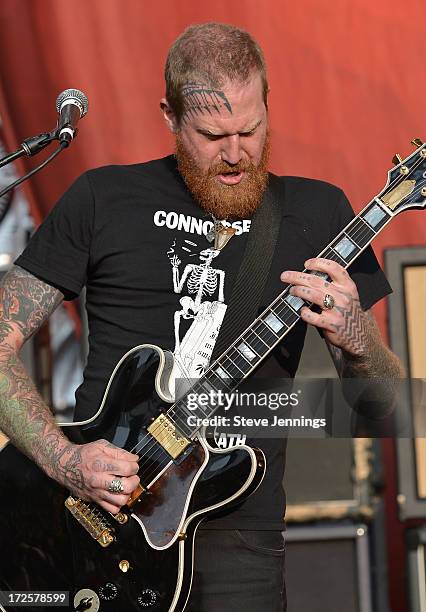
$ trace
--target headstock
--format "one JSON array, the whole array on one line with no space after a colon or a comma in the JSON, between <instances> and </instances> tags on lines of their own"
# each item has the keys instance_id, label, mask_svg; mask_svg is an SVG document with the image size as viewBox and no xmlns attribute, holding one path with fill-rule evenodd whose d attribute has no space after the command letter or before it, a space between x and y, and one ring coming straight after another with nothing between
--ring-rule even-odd
<instances>
[{"instance_id":1,"label":"headstock","mask_svg":"<svg viewBox=\"0 0 426 612\"><path fill-rule=\"evenodd\" d=\"M411 142L417 149L405 159L404 159L397 153L392 160L396 167L388 171L388 180L386 185L382 192L377 196L388 210L390 214L395 215L407 209L426 208L426 144L418 138L414 138Z\"/></svg>"}]
</instances>

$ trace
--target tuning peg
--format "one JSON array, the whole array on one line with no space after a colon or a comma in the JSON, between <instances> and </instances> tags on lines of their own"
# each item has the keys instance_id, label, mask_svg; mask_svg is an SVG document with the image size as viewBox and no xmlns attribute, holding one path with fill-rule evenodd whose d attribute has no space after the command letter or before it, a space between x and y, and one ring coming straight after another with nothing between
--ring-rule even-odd
<instances>
[{"instance_id":1,"label":"tuning peg","mask_svg":"<svg viewBox=\"0 0 426 612\"><path fill-rule=\"evenodd\" d=\"M414 138L411 142L412 144L418 148L422 147L424 143L420 138Z\"/></svg>"},{"instance_id":2,"label":"tuning peg","mask_svg":"<svg viewBox=\"0 0 426 612\"><path fill-rule=\"evenodd\" d=\"M399 165L403 161L401 155L397 153L392 159L392 161L395 165Z\"/></svg>"}]
</instances>

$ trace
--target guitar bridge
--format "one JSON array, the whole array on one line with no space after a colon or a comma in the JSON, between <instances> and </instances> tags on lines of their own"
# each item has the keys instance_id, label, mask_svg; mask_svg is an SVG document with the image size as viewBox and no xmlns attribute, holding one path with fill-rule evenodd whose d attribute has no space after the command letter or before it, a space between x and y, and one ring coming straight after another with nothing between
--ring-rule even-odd
<instances>
[{"instance_id":1,"label":"guitar bridge","mask_svg":"<svg viewBox=\"0 0 426 612\"><path fill-rule=\"evenodd\" d=\"M170 454L173 459L176 459L191 443L184 435L180 433L172 420L168 418L165 414L161 413L151 424L147 429L148 431L166 451Z\"/></svg>"},{"instance_id":2,"label":"guitar bridge","mask_svg":"<svg viewBox=\"0 0 426 612\"><path fill-rule=\"evenodd\" d=\"M98 510L94 509L90 504L80 499L69 496L65 502L65 506L77 520L96 541L104 548L108 546L114 541L113 530L108 523L103 517Z\"/></svg>"}]
</instances>

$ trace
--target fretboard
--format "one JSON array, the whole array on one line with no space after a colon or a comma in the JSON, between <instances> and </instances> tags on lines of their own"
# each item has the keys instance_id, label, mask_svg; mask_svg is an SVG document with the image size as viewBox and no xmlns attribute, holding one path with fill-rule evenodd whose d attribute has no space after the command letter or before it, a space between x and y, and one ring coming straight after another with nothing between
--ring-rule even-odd
<instances>
[{"instance_id":1,"label":"fretboard","mask_svg":"<svg viewBox=\"0 0 426 612\"><path fill-rule=\"evenodd\" d=\"M198 404L195 409L188 410L188 394L208 394L220 392L231 393L260 363L298 322L301 317L299 312L303 306L311 307L312 303L306 301L289 293L290 284L232 344L173 406L167 412L168 416L175 421L182 433L189 437L194 437L200 428L188 427L188 415L204 418L211 417L218 407L215 402L211 405ZM352 263L373 240L392 217L376 198L361 211L318 256L335 261L345 268L349 267ZM325 273L303 270L306 273L328 278Z\"/></svg>"}]
</instances>

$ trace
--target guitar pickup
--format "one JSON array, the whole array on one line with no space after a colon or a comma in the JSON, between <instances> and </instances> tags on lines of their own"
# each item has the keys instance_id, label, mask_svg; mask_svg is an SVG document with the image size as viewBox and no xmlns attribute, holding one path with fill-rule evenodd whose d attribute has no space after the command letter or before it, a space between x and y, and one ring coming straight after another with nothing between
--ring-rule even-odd
<instances>
[{"instance_id":1,"label":"guitar pickup","mask_svg":"<svg viewBox=\"0 0 426 612\"><path fill-rule=\"evenodd\" d=\"M174 422L165 415L162 412L151 424L147 429L148 431L155 439L169 454L175 460L191 443L177 428Z\"/></svg>"}]
</instances>

